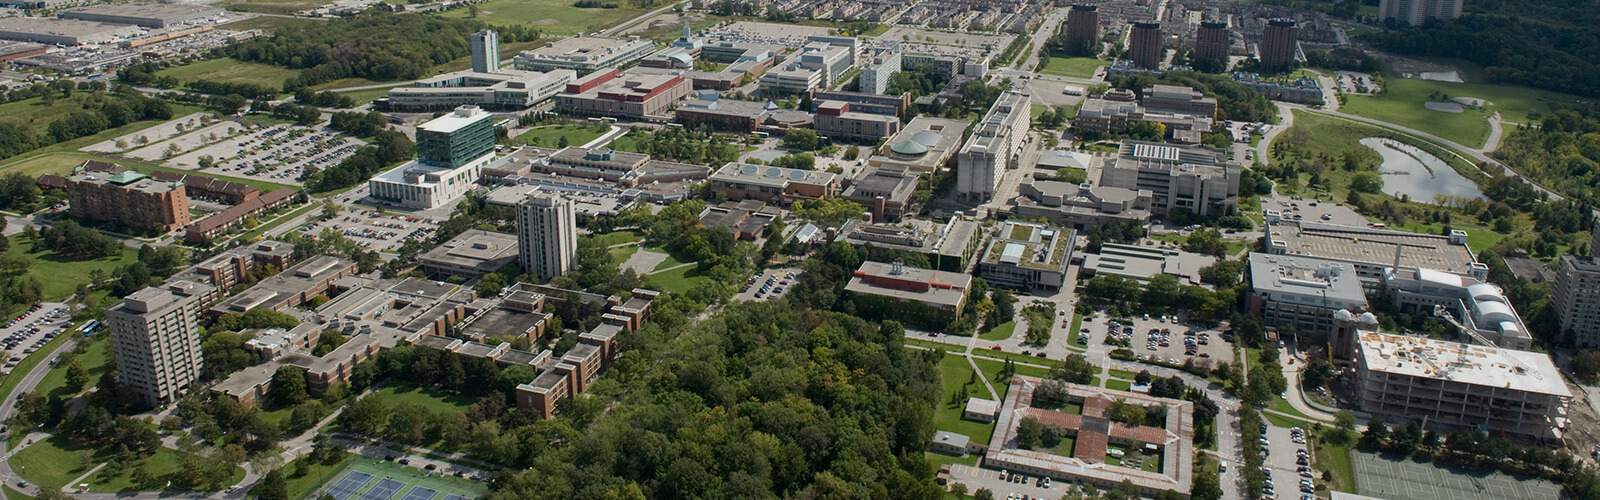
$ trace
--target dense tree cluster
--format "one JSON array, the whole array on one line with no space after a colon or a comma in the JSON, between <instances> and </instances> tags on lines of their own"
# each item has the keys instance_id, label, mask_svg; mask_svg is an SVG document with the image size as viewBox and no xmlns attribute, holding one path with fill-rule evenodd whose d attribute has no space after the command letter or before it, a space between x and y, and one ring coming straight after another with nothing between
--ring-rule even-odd
<instances>
[{"instance_id":1,"label":"dense tree cluster","mask_svg":"<svg viewBox=\"0 0 1600 500\"><path fill-rule=\"evenodd\" d=\"M404 80L425 77L435 66L469 55L468 35L487 26L479 21L415 15L374 13L357 17L293 25L278 29L273 36L258 38L214 50L217 55L228 55L243 61L270 64L304 71L285 81L283 91L295 92L303 88L344 78L363 78L380 81ZM497 26L502 43L535 40L539 32L522 26Z\"/></svg>"},{"instance_id":2,"label":"dense tree cluster","mask_svg":"<svg viewBox=\"0 0 1600 500\"><path fill-rule=\"evenodd\" d=\"M1529 177L1540 185L1591 205L1600 205L1600 113L1561 110L1538 119L1540 127L1520 127L1506 134L1494 155L1518 173ZM1492 198L1510 202L1514 200L1531 201L1538 197L1532 187L1513 185L1497 186Z\"/></svg>"},{"instance_id":3,"label":"dense tree cluster","mask_svg":"<svg viewBox=\"0 0 1600 500\"><path fill-rule=\"evenodd\" d=\"M64 112L48 124L42 133L29 124L0 121L0 158L5 158L46 146L94 134L131 123L144 120L166 120L172 117L172 107L162 100L142 97L130 89L121 89L117 92L109 93L96 91L79 100L79 106ZM37 85L33 87L43 93L45 104L53 104L57 99L70 96L70 88L64 91L59 88Z\"/></svg>"},{"instance_id":4,"label":"dense tree cluster","mask_svg":"<svg viewBox=\"0 0 1600 500\"><path fill-rule=\"evenodd\" d=\"M908 68L904 71L893 73L890 78L886 94L891 95L898 95L910 93L913 100L926 95L937 94L949 81L950 77L940 72L935 71L931 63L925 63Z\"/></svg>"},{"instance_id":5,"label":"dense tree cluster","mask_svg":"<svg viewBox=\"0 0 1600 500\"><path fill-rule=\"evenodd\" d=\"M352 112L339 112L332 115L329 125L331 129L356 137L366 137L375 135L378 131L386 128L388 124L386 116L382 113L377 111L370 111L366 113Z\"/></svg>"},{"instance_id":6,"label":"dense tree cluster","mask_svg":"<svg viewBox=\"0 0 1600 500\"><path fill-rule=\"evenodd\" d=\"M1468 12L1458 19L1446 21L1432 21L1422 26L1371 32L1360 36L1385 51L1414 56L1464 59L1482 67L1487 82L1532 86L1538 88L1588 96L1600 96L1600 14L1588 6L1558 2L1542 2L1526 0L1497 0L1467 4Z\"/></svg>"},{"instance_id":7,"label":"dense tree cluster","mask_svg":"<svg viewBox=\"0 0 1600 500\"><path fill-rule=\"evenodd\" d=\"M1341 47L1330 50L1322 49L1313 49L1305 51L1306 65L1312 67L1339 70L1357 71L1369 73L1379 73L1383 71L1384 67L1381 60L1353 47Z\"/></svg>"},{"instance_id":8,"label":"dense tree cluster","mask_svg":"<svg viewBox=\"0 0 1600 500\"><path fill-rule=\"evenodd\" d=\"M305 184L316 192L332 191L356 185L387 168L415 157L415 143L402 133L388 129L378 131L369 145L359 148L356 152L339 163L321 172L308 173L305 179Z\"/></svg>"},{"instance_id":9,"label":"dense tree cluster","mask_svg":"<svg viewBox=\"0 0 1600 500\"><path fill-rule=\"evenodd\" d=\"M94 259L117 254L122 251L123 245L119 240L105 235L93 229L83 227L71 220L63 220L45 228L39 235L39 242L47 249L63 257L71 259Z\"/></svg>"},{"instance_id":10,"label":"dense tree cluster","mask_svg":"<svg viewBox=\"0 0 1600 500\"><path fill-rule=\"evenodd\" d=\"M637 141L635 148L636 152L649 154L654 157L669 161L718 166L737 160L740 150L736 144L731 142L724 136L712 133L708 130L689 130L677 127L671 127L651 132L635 128L627 135Z\"/></svg>"}]
</instances>

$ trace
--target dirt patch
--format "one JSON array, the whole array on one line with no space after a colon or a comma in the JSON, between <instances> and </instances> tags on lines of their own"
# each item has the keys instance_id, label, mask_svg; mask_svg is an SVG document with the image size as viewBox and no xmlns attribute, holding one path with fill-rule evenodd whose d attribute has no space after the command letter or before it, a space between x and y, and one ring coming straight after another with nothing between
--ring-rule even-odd
<instances>
[{"instance_id":1,"label":"dirt patch","mask_svg":"<svg viewBox=\"0 0 1600 500\"><path fill-rule=\"evenodd\" d=\"M1423 104L1427 109L1435 111L1450 113L1460 113L1464 111L1463 107L1460 103L1452 102L1427 102Z\"/></svg>"}]
</instances>

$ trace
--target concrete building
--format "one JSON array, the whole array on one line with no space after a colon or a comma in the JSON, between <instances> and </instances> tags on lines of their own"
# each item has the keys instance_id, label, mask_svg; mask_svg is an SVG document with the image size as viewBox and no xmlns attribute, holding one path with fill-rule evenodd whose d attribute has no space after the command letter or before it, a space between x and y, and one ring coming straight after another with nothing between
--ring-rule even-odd
<instances>
[{"instance_id":1,"label":"concrete building","mask_svg":"<svg viewBox=\"0 0 1600 500\"><path fill-rule=\"evenodd\" d=\"M1252 294L1249 300L1249 310L1262 318L1263 323L1269 326L1292 327L1303 347L1322 346L1331 342L1341 344L1353 341L1353 338L1334 338L1336 312L1359 313L1368 310L1368 305L1364 291L1352 266L1346 263L1301 256L1277 255L1252 252L1248 258L1248 279L1252 286ZM1333 353L1341 349L1329 349Z\"/></svg>"},{"instance_id":2,"label":"concrete building","mask_svg":"<svg viewBox=\"0 0 1600 500\"><path fill-rule=\"evenodd\" d=\"M905 214L922 172L899 166L892 167L867 167L861 170L855 178L848 181L843 194L843 198L859 203L870 210L874 221L894 220Z\"/></svg>"},{"instance_id":3,"label":"concrete building","mask_svg":"<svg viewBox=\"0 0 1600 500\"><path fill-rule=\"evenodd\" d=\"M1241 84L1251 88L1269 99L1306 104L1324 104L1324 94L1319 82L1313 78L1284 79L1280 81L1269 79L1262 79L1257 73L1241 72L1236 72L1232 75L1234 80Z\"/></svg>"},{"instance_id":4,"label":"concrete building","mask_svg":"<svg viewBox=\"0 0 1600 500\"><path fill-rule=\"evenodd\" d=\"M175 282L159 288L151 287L133 293L106 309L105 322L111 331L113 352L117 365L118 382L123 386L131 388L142 405L153 407L176 401L185 389L198 378L203 362L200 346L198 309L200 297L213 289L208 285L190 282Z\"/></svg>"},{"instance_id":5,"label":"concrete building","mask_svg":"<svg viewBox=\"0 0 1600 500\"><path fill-rule=\"evenodd\" d=\"M1074 245L1075 234L1073 230L1029 222L1007 221L996 232L978 268L978 275L992 283L1028 289L1059 290L1065 285L1070 258Z\"/></svg>"},{"instance_id":6,"label":"concrete building","mask_svg":"<svg viewBox=\"0 0 1600 500\"><path fill-rule=\"evenodd\" d=\"M1106 225L1122 222L1147 223L1151 217L1149 209L1152 195L1150 191L1043 180L1026 180L1018 186L1021 196L1016 200L1012 210L1015 214L1029 220L1043 218L1053 224L1071 228L1079 232L1088 232Z\"/></svg>"},{"instance_id":7,"label":"concrete building","mask_svg":"<svg viewBox=\"0 0 1600 500\"><path fill-rule=\"evenodd\" d=\"M1164 64L1164 54L1163 39L1160 22L1134 22L1130 30L1127 56L1136 66L1147 69L1160 69Z\"/></svg>"},{"instance_id":8,"label":"concrete building","mask_svg":"<svg viewBox=\"0 0 1600 500\"><path fill-rule=\"evenodd\" d=\"M838 195L838 175L816 170L803 170L730 162L713 173L709 179L711 189L733 201L752 199L770 203L784 205L801 200L818 200Z\"/></svg>"},{"instance_id":9,"label":"concrete building","mask_svg":"<svg viewBox=\"0 0 1600 500\"><path fill-rule=\"evenodd\" d=\"M841 101L824 101L817 104L814 127L818 135L839 141L873 143L886 139L894 135L899 131L901 123L897 116L852 111L857 104Z\"/></svg>"},{"instance_id":10,"label":"concrete building","mask_svg":"<svg viewBox=\"0 0 1600 500\"><path fill-rule=\"evenodd\" d=\"M137 36L141 32L138 26L127 24L67 19L46 18L10 17L0 19L0 39L73 47L84 44L106 43Z\"/></svg>"},{"instance_id":11,"label":"concrete building","mask_svg":"<svg viewBox=\"0 0 1600 500\"><path fill-rule=\"evenodd\" d=\"M841 102L850 103L850 111L872 114L894 116L904 116L911 105L911 101L909 93L897 95L888 95L838 90L819 90L812 93L814 104L810 111L817 112L825 102Z\"/></svg>"},{"instance_id":12,"label":"concrete building","mask_svg":"<svg viewBox=\"0 0 1600 500\"><path fill-rule=\"evenodd\" d=\"M574 70L580 76L604 69L616 69L639 60L654 51L654 44L649 40L632 37L626 39L590 36L577 36L547 43L542 47L522 52L513 59L514 68L522 70L546 72L562 69Z\"/></svg>"},{"instance_id":13,"label":"concrete building","mask_svg":"<svg viewBox=\"0 0 1600 500\"><path fill-rule=\"evenodd\" d=\"M1404 25L1413 26L1421 25L1431 19L1447 20L1456 19L1461 16L1464 0L1381 0L1379 7L1379 17L1383 22L1392 19Z\"/></svg>"},{"instance_id":14,"label":"concrete building","mask_svg":"<svg viewBox=\"0 0 1600 500\"><path fill-rule=\"evenodd\" d=\"M17 59L46 54L51 47L42 44L26 42L20 42L0 41L0 63L10 62Z\"/></svg>"},{"instance_id":15,"label":"concrete building","mask_svg":"<svg viewBox=\"0 0 1600 500\"><path fill-rule=\"evenodd\" d=\"M1110 92L1107 98L1088 98L1081 103L1079 113L1073 122L1074 130L1086 133L1111 134L1127 132L1132 124L1139 122L1150 122L1162 124L1174 142L1186 144L1199 144L1203 134L1211 131L1214 121L1211 115L1144 106L1134 102L1117 99L1119 92ZM1156 102L1167 103L1156 97ZM1147 103L1153 99L1147 94ZM1215 102L1212 98L1213 114Z\"/></svg>"},{"instance_id":16,"label":"concrete building","mask_svg":"<svg viewBox=\"0 0 1600 500\"><path fill-rule=\"evenodd\" d=\"M1572 345L1581 348L1591 348L1600 347L1600 260L1592 256L1561 255L1559 259L1551 302L1560 321L1562 338Z\"/></svg>"},{"instance_id":17,"label":"concrete building","mask_svg":"<svg viewBox=\"0 0 1600 500\"><path fill-rule=\"evenodd\" d=\"M357 266L354 261L330 256L314 256L286 269L281 273L262 280L248 290L239 293L207 309L206 313L212 320L225 314L242 314L254 309L262 308L277 311L299 306L320 295L335 295L329 291L334 289L333 283L342 278L356 274Z\"/></svg>"},{"instance_id":18,"label":"concrete building","mask_svg":"<svg viewBox=\"0 0 1600 500\"><path fill-rule=\"evenodd\" d=\"M704 92L699 98L686 101L673 110L676 122L688 127L697 127L708 125L718 131L744 133L760 131L771 133L778 133L797 128L811 128L814 124L813 114L803 111L785 109L770 101L764 102L722 99L714 92Z\"/></svg>"},{"instance_id":19,"label":"concrete building","mask_svg":"<svg viewBox=\"0 0 1600 500\"><path fill-rule=\"evenodd\" d=\"M186 24L202 24L223 17L224 9L201 4L159 3L131 3L129 4L104 4L67 9L57 14L57 18L108 23L129 24L152 28L164 28Z\"/></svg>"},{"instance_id":20,"label":"concrete building","mask_svg":"<svg viewBox=\"0 0 1600 500\"><path fill-rule=\"evenodd\" d=\"M1266 221L1270 228L1266 236L1267 253L1310 256L1352 264L1360 279L1381 285L1386 268L1424 268L1487 279L1487 266L1476 261L1473 253L1466 245L1467 232L1458 230L1447 236L1303 221L1286 221L1275 211L1268 211Z\"/></svg>"},{"instance_id":21,"label":"concrete building","mask_svg":"<svg viewBox=\"0 0 1600 500\"><path fill-rule=\"evenodd\" d=\"M1168 275L1176 277L1182 285L1202 285L1200 271L1213 264L1219 259L1210 255L1187 252L1176 249L1112 243L1106 243L1101 246L1099 253L1087 253L1082 255L1082 264L1079 270L1079 277L1087 278L1103 275L1112 275L1135 281L1143 285L1148 284L1156 275Z\"/></svg>"},{"instance_id":22,"label":"concrete building","mask_svg":"<svg viewBox=\"0 0 1600 500\"><path fill-rule=\"evenodd\" d=\"M159 225L166 231L189 225L191 221L185 185L181 182L160 181L131 170L114 173L108 170L93 170L103 163L90 161L74 169L74 173L66 178L66 189L72 216L104 221L115 221L137 230L143 230Z\"/></svg>"},{"instance_id":23,"label":"concrete building","mask_svg":"<svg viewBox=\"0 0 1600 500\"><path fill-rule=\"evenodd\" d=\"M1424 268L1392 268L1385 269L1384 289L1400 312L1416 312L1428 315L1447 314L1440 318L1471 338L1486 340L1501 348L1527 350L1532 349L1532 338L1525 324L1500 288L1478 278Z\"/></svg>"},{"instance_id":24,"label":"concrete building","mask_svg":"<svg viewBox=\"0 0 1600 500\"><path fill-rule=\"evenodd\" d=\"M369 180L370 196L386 203L417 209L431 209L451 203L475 186L483 168L494 161L495 131L493 116L474 106L461 106L451 113L434 119L416 127L418 159L374 176Z\"/></svg>"},{"instance_id":25,"label":"concrete building","mask_svg":"<svg viewBox=\"0 0 1600 500\"><path fill-rule=\"evenodd\" d=\"M690 95L693 89L690 81L680 76L668 74L635 74L613 69L608 69L592 73L568 84L564 93L557 96L557 111L577 115L640 119L653 119L666 120L669 116L668 112L672 104Z\"/></svg>"},{"instance_id":26,"label":"concrete building","mask_svg":"<svg viewBox=\"0 0 1600 500\"><path fill-rule=\"evenodd\" d=\"M964 408L962 418L968 420L987 423L993 423L999 411L1000 406L999 402L992 400L976 398L969 398Z\"/></svg>"},{"instance_id":27,"label":"concrete building","mask_svg":"<svg viewBox=\"0 0 1600 500\"><path fill-rule=\"evenodd\" d=\"M290 206L303 198L300 191L292 188L280 188L271 192L248 199L221 211L213 213L195 222L184 228L186 242L205 242L224 235L230 230L244 225L248 218L260 216L281 208Z\"/></svg>"},{"instance_id":28,"label":"concrete building","mask_svg":"<svg viewBox=\"0 0 1600 500\"><path fill-rule=\"evenodd\" d=\"M897 50L886 50L878 52L860 71L858 90L863 93L884 94L888 87L890 79L893 73L902 71L902 65L903 53Z\"/></svg>"},{"instance_id":29,"label":"concrete building","mask_svg":"<svg viewBox=\"0 0 1600 500\"><path fill-rule=\"evenodd\" d=\"M472 48L472 71L478 73L493 73L499 71L500 62L498 34L494 31L485 29L468 37Z\"/></svg>"},{"instance_id":30,"label":"concrete building","mask_svg":"<svg viewBox=\"0 0 1600 500\"><path fill-rule=\"evenodd\" d=\"M973 201L987 201L993 196L1006 170L1014 167L1030 126L1030 116L1029 94L1013 91L1007 91L999 97L958 153L957 198Z\"/></svg>"},{"instance_id":31,"label":"concrete building","mask_svg":"<svg viewBox=\"0 0 1600 500\"><path fill-rule=\"evenodd\" d=\"M808 37L809 42L796 53L791 55L785 65L767 72L758 79L761 89L771 95L788 95L802 93L814 89L831 87L836 80L842 77L854 63L860 48L853 37L821 37ZM851 43L844 43L835 39L847 40Z\"/></svg>"},{"instance_id":32,"label":"concrete building","mask_svg":"<svg viewBox=\"0 0 1600 500\"><path fill-rule=\"evenodd\" d=\"M1158 492L1172 491L1188 499L1195 471L1193 460L1194 403L1188 401L1153 397L1145 394L1064 383L1025 375L1013 376L998 414L996 429L985 456L984 464L1033 477L1048 477L1064 482L1087 483L1105 492L1131 483L1140 497L1156 497ZM1026 450L1017 446L1016 431L1023 418L1035 418L1043 424L1060 426L1076 439L1069 455L1058 454L1053 450ZM1165 414L1155 416L1163 423L1158 427L1111 420L1107 410L1115 400L1150 408L1165 408ZM1131 458L1131 453L1145 457L1146 463L1159 463L1158 471L1107 464L1107 457ZM1041 389L1048 385L1064 399L1061 409L1048 410Z\"/></svg>"},{"instance_id":33,"label":"concrete building","mask_svg":"<svg viewBox=\"0 0 1600 500\"><path fill-rule=\"evenodd\" d=\"M873 167L904 167L925 173L933 173L946 165L961 147L964 131L971 122L918 115L904 126L897 135L891 138L872 156L867 159L867 165Z\"/></svg>"},{"instance_id":34,"label":"concrete building","mask_svg":"<svg viewBox=\"0 0 1600 500\"><path fill-rule=\"evenodd\" d=\"M518 243L520 251L520 262L524 270L531 273L546 282L571 270L575 260L577 231L572 201L562 196L546 193L536 192L530 194L517 208Z\"/></svg>"},{"instance_id":35,"label":"concrete building","mask_svg":"<svg viewBox=\"0 0 1600 500\"><path fill-rule=\"evenodd\" d=\"M782 219L782 210L777 207L769 206L759 200L745 200L741 201L728 201L718 205L706 207L699 215L701 225L708 228L715 227L728 228L735 238L740 240L755 241L765 236L765 232L773 222ZM783 235L771 235L779 238Z\"/></svg>"},{"instance_id":36,"label":"concrete building","mask_svg":"<svg viewBox=\"0 0 1600 500\"><path fill-rule=\"evenodd\" d=\"M1067 19L1064 24L1063 31L1069 41L1088 41L1092 43L1099 43L1099 14L1097 5L1075 4L1069 10Z\"/></svg>"},{"instance_id":37,"label":"concrete building","mask_svg":"<svg viewBox=\"0 0 1600 500\"><path fill-rule=\"evenodd\" d=\"M909 267L898 262L892 263L865 261L853 274L845 288L848 298L856 303L858 311L879 317L900 319L916 326L931 328L941 328L959 316L965 303L973 276L965 274Z\"/></svg>"},{"instance_id":38,"label":"concrete building","mask_svg":"<svg viewBox=\"0 0 1600 500\"><path fill-rule=\"evenodd\" d=\"M972 258L979 254L981 242L979 236L981 227L979 223L959 217L953 217L943 224L924 220L906 219L893 223L873 223L858 219L848 220L839 230L834 240L858 246L869 246L926 255L934 269L951 272L963 272L967 270Z\"/></svg>"},{"instance_id":39,"label":"concrete building","mask_svg":"<svg viewBox=\"0 0 1600 500\"><path fill-rule=\"evenodd\" d=\"M1122 142L1117 157L1104 166L1099 185L1134 190L1147 190L1151 192L1151 215L1166 216L1172 209L1183 208L1194 214L1205 216L1222 215L1236 211L1240 176L1239 167L1227 161L1227 152L1204 146L1179 146L1127 140Z\"/></svg>"},{"instance_id":40,"label":"concrete building","mask_svg":"<svg viewBox=\"0 0 1600 500\"><path fill-rule=\"evenodd\" d=\"M533 106L552 98L574 80L576 73L570 70L556 70L546 73L497 68L494 72L457 71L415 81L411 87L395 87L388 91L386 105L396 111L446 110L468 105L491 109L521 109Z\"/></svg>"},{"instance_id":41,"label":"concrete building","mask_svg":"<svg viewBox=\"0 0 1600 500\"><path fill-rule=\"evenodd\" d=\"M1533 442L1559 442L1569 423L1568 408L1573 398L1559 372L1547 354L1490 347L1419 337L1364 331L1359 333L1359 353L1357 359L1357 386L1361 409L1375 414L1406 419L1425 419L1428 425L1450 431L1461 429L1484 429L1491 435Z\"/></svg>"},{"instance_id":42,"label":"concrete building","mask_svg":"<svg viewBox=\"0 0 1600 500\"><path fill-rule=\"evenodd\" d=\"M1145 107L1151 110L1206 117L1214 120L1217 116L1218 104L1216 98L1206 97L1202 92L1183 85L1155 85L1144 90L1141 102Z\"/></svg>"},{"instance_id":43,"label":"concrete building","mask_svg":"<svg viewBox=\"0 0 1600 500\"><path fill-rule=\"evenodd\" d=\"M422 265L424 272L430 279L443 280L453 276L469 280L492 273L517 260L519 254L518 249L517 235L471 229L419 256L418 260Z\"/></svg>"},{"instance_id":44,"label":"concrete building","mask_svg":"<svg viewBox=\"0 0 1600 500\"><path fill-rule=\"evenodd\" d=\"M1227 22L1207 21L1200 24L1196 32L1194 58L1198 60L1227 60L1230 52L1231 42Z\"/></svg>"},{"instance_id":45,"label":"concrete building","mask_svg":"<svg viewBox=\"0 0 1600 500\"><path fill-rule=\"evenodd\" d=\"M1263 29L1262 41L1259 46L1259 60L1261 69L1271 71L1291 67L1296 59L1298 43L1298 26L1295 21L1288 19L1271 19Z\"/></svg>"}]
</instances>

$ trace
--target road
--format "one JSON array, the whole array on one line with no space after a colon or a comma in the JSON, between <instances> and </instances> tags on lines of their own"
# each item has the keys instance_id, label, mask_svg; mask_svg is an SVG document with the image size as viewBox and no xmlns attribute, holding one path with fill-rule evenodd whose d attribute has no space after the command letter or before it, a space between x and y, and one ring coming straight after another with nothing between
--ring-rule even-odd
<instances>
[{"instance_id":1,"label":"road","mask_svg":"<svg viewBox=\"0 0 1600 500\"><path fill-rule=\"evenodd\" d=\"M9 419L14 411L17 400L17 395L25 394L32 391L52 368L48 362L42 362L35 365L19 382L12 393L4 395L4 400L0 404L0 422ZM0 461L0 477L9 485L28 495L37 495L39 491L35 486L19 487L15 481L16 476L9 462L9 458L14 452L8 449L9 440L0 438L0 455L6 459ZM78 342L77 338L72 338L62 344L54 350L48 353L44 359L53 359L75 347ZM34 356L38 356L42 353L35 353Z\"/></svg>"}]
</instances>

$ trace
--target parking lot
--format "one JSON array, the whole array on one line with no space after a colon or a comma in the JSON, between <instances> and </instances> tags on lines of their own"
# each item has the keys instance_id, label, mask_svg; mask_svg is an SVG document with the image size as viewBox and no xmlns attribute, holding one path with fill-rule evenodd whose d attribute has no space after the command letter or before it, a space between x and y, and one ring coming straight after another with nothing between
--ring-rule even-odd
<instances>
[{"instance_id":1,"label":"parking lot","mask_svg":"<svg viewBox=\"0 0 1600 500\"><path fill-rule=\"evenodd\" d=\"M71 323L66 306L61 303L36 304L26 313L10 320L0 330L0 346L5 347L7 360L5 367L7 372L24 357L34 352L46 343L63 333Z\"/></svg>"},{"instance_id":2,"label":"parking lot","mask_svg":"<svg viewBox=\"0 0 1600 500\"><path fill-rule=\"evenodd\" d=\"M1312 199L1296 196L1275 195L1262 198L1263 209L1281 211L1285 220L1299 220L1355 226L1365 226L1369 224L1368 220L1340 202Z\"/></svg>"},{"instance_id":3,"label":"parking lot","mask_svg":"<svg viewBox=\"0 0 1600 500\"><path fill-rule=\"evenodd\" d=\"M1232 344L1223 339L1221 329L1180 323L1176 316L1147 315L1129 319L1115 320L1119 332L1107 341L1110 322L1084 322L1080 330L1080 339L1085 335L1082 330L1088 330L1089 339L1079 345L1095 342L1125 346L1144 359L1152 358L1174 364L1181 364L1190 359L1205 360L1215 363L1233 360Z\"/></svg>"},{"instance_id":4,"label":"parking lot","mask_svg":"<svg viewBox=\"0 0 1600 500\"><path fill-rule=\"evenodd\" d=\"M1319 481L1310 467L1310 450L1306 444L1303 433L1298 440L1295 436L1295 429L1266 425L1263 437L1267 440L1261 448L1268 453L1264 467L1268 475L1268 490L1264 490L1264 495L1268 498L1313 500L1315 486ZM1270 491L1272 495L1267 495L1265 491Z\"/></svg>"},{"instance_id":5,"label":"parking lot","mask_svg":"<svg viewBox=\"0 0 1600 500\"><path fill-rule=\"evenodd\" d=\"M310 128L286 125L275 125L242 134L190 152L172 160L179 164L198 164L199 158L210 155L216 162L204 171L278 183L297 184L308 166L323 169L338 164L365 143L330 131L317 131Z\"/></svg>"},{"instance_id":6,"label":"parking lot","mask_svg":"<svg viewBox=\"0 0 1600 500\"><path fill-rule=\"evenodd\" d=\"M950 483L962 483L968 486L968 491L975 491L980 488L986 488L993 492L995 499L1037 499L1041 500L1061 498L1068 482L1058 481L1043 482L1043 478L1017 474L1013 475L1001 470L987 469L962 465L950 465L948 472L942 472Z\"/></svg>"},{"instance_id":7,"label":"parking lot","mask_svg":"<svg viewBox=\"0 0 1600 500\"><path fill-rule=\"evenodd\" d=\"M735 300L757 301L774 299L788 292L790 287L799 281L800 273L799 268L773 268L758 272L747 280L746 284L742 285L740 292L736 295Z\"/></svg>"},{"instance_id":8,"label":"parking lot","mask_svg":"<svg viewBox=\"0 0 1600 500\"><path fill-rule=\"evenodd\" d=\"M368 249L382 252L387 251L395 251L409 238L430 238L438 228L437 223L427 218L404 214L391 214L379 215L376 211L357 209L344 212L328 220L310 222L301 227L302 234L309 237L314 237L329 229L342 234Z\"/></svg>"}]
</instances>

